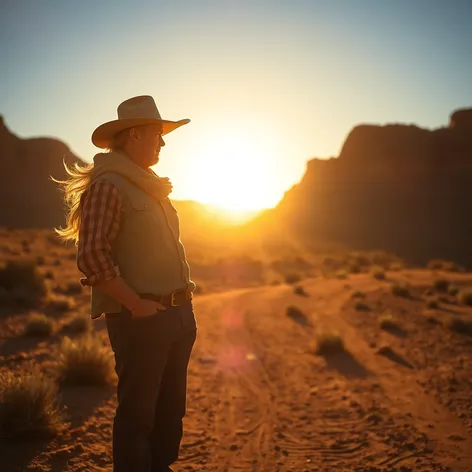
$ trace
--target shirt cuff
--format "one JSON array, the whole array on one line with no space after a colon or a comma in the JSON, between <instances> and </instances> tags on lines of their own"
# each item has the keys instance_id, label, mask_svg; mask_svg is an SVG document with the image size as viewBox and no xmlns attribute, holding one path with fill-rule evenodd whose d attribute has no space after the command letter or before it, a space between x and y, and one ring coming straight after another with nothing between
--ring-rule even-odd
<instances>
[{"instance_id":1,"label":"shirt cuff","mask_svg":"<svg viewBox=\"0 0 472 472\"><path fill-rule=\"evenodd\" d=\"M94 274L90 276L81 278L80 283L84 286L94 286L102 282L113 279L120 275L120 272L118 266L113 266L111 268L99 273Z\"/></svg>"}]
</instances>

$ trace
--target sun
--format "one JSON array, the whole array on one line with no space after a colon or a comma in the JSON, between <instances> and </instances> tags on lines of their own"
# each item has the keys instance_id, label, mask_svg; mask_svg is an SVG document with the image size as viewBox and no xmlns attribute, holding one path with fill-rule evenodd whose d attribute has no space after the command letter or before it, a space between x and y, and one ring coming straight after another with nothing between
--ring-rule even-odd
<instances>
[{"instance_id":1,"label":"sun","mask_svg":"<svg viewBox=\"0 0 472 472\"><path fill-rule=\"evenodd\" d=\"M264 146L262 141L256 138L241 140L241 136L221 135L206 146L199 152L198 167L193 170L193 177L198 184L193 193L195 195L194 199L202 203L208 204L236 217L241 216L244 220L244 214L267 208L273 207L281 197L273 179L274 169L270 157L270 150Z\"/></svg>"}]
</instances>

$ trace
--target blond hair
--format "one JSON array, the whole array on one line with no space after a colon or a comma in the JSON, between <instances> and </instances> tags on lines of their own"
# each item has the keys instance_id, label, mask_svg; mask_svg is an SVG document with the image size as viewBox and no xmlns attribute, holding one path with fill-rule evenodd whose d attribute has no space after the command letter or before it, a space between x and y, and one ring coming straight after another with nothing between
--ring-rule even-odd
<instances>
[{"instance_id":1,"label":"blond hair","mask_svg":"<svg viewBox=\"0 0 472 472\"><path fill-rule=\"evenodd\" d=\"M69 167L64 160L63 162L64 168L69 177L68 179L62 181L51 178L54 182L59 183L64 194L64 202L66 206L66 228L53 228L62 240L67 241L72 241L77 245L79 237L79 233L81 222L81 199L83 194L88 187L92 179L93 168L93 164L82 165L76 162ZM125 129L113 137L107 150L109 152L121 150L125 147L127 139L129 135L129 129Z\"/></svg>"}]
</instances>

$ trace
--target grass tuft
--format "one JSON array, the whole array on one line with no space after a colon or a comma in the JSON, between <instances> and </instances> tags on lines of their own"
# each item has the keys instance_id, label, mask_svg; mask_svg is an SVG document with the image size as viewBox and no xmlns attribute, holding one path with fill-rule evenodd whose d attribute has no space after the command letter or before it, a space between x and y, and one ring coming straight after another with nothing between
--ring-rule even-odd
<instances>
[{"instance_id":1,"label":"grass tuft","mask_svg":"<svg viewBox=\"0 0 472 472\"><path fill-rule=\"evenodd\" d=\"M439 303L437 299L435 298L430 298L429 300L428 298L426 305L428 309L438 309L439 307Z\"/></svg>"},{"instance_id":2,"label":"grass tuft","mask_svg":"<svg viewBox=\"0 0 472 472\"><path fill-rule=\"evenodd\" d=\"M355 304L354 308L355 308L356 311L370 311L370 306L366 303L364 301L358 300Z\"/></svg>"},{"instance_id":3,"label":"grass tuft","mask_svg":"<svg viewBox=\"0 0 472 472\"><path fill-rule=\"evenodd\" d=\"M301 278L299 274L295 273L289 273L285 275L284 280L286 284L293 284L297 283L301 281Z\"/></svg>"},{"instance_id":4,"label":"grass tuft","mask_svg":"<svg viewBox=\"0 0 472 472\"><path fill-rule=\"evenodd\" d=\"M66 336L62 340L59 347L59 361L57 365L57 373L59 382L63 384L72 385L103 385L109 383L112 377L112 373L111 352L103 346L100 340L93 336L86 336L73 340Z\"/></svg>"},{"instance_id":5,"label":"grass tuft","mask_svg":"<svg viewBox=\"0 0 472 472\"><path fill-rule=\"evenodd\" d=\"M327 355L339 353L345 351L345 348L343 338L338 334L325 332L317 334L316 342L316 346L315 353L319 355Z\"/></svg>"},{"instance_id":6,"label":"grass tuft","mask_svg":"<svg viewBox=\"0 0 472 472\"><path fill-rule=\"evenodd\" d=\"M379 280L385 280L386 276L385 270L382 267L378 266L372 266L371 271L372 276L376 279Z\"/></svg>"},{"instance_id":7,"label":"grass tuft","mask_svg":"<svg viewBox=\"0 0 472 472\"><path fill-rule=\"evenodd\" d=\"M34 337L46 337L50 336L53 330L53 324L52 320L45 315L41 313L32 313L28 318L25 325L24 330L24 335Z\"/></svg>"},{"instance_id":8,"label":"grass tuft","mask_svg":"<svg viewBox=\"0 0 472 472\"><path fill-rule=\"evenodd\" d=\"M410 296L410 292L408 287L405 284L395 283L391 286L392 293L396 296L404 297L406 298Z\"/></svg>"},{"instance_id":9,"label":"grass tuft","mask_svg":"<svg viewBox=\"0 0 472 472\"><path fill-rule=\"evenodd\" d=\"M450 320L449 324L449 328L453 331L459 334L470 336L472 336L472 320L466 320L462 318L458 317L455 317Z\"/></svg>"},{"instance_id":10,"label":"grass tuft","mask_svg":"<svg viewBox=\"0 0 472 472\"><path fill-rule=\"evenodd\" d=\"M433 283L433 288L438 292L442 292L444 293L448 291L450 285L450 281L445 279L436 279Z\"/></svg>"},{"instance_id":11,"label":"grass tuft","mask_svg":"<svg viewBox=\"0 0 472 472\"><path fill-rule=\"evenodd\" d=\"M391 313L387 313L382 315L379 317L379 322L381 329L388 330L386 331L395 330L401 330L402 328L399 322L395 320Z\"/></svg>"},{"instance_id":12,"label":"grass tuft","mask_svg":"<svg viewBox=\"0 0 472 472\"><path fill-rule=\"evenodd\" d=\"M70 322L67 326L67 330L74 333L84 333L90 331L92 327L91 321L89 317L81 315L76 315Z\"/></svg>"},{"instance_id":13,"label":"grass tuft","mask_svg":"<svg viewBox=\"0 0 472 472\"><path fill-rule=\"evenodd\" d=\"M472 306L472 291L469 287L468 289L460 290L457 296L458 302L463 305Z\"/></svg>"},{"instance_id":14,"label":"grass tuft","mask_svg":"<svg viewBox=\"0 0 472 472\"><path fill-rule=\"evenodd\" d=\"M0 437L15 439L45 438L55 435L62 420L58 404L58 389L54 381L37 370L27 371L10 371L0 374Z\"/></svg>"},{"instance_id":15,"label":"grass tuft","mask_svg":"<svg viewBox=\"0 0 472 472\"><path fill-rule=\"evenodd\" d=\"M75 300L71 297L51 293L48 297L47 302L46 300L45 310L50 313L59 314L67 312L73 309L76 305Z\"/></svg>"},{"instance_id":16,"label":"grass tuft","mask_svg":"<svg viewBox=\"0 0 472 472\"><path fill-rule=\"evenodd\" d=\"M8 295L11 302L26 308L31 308L37 306L47 292L47 287L45 283L45 278L37 268L36 264L32 261L22 261L10 260L0 266L0 286Z\"/></svg>"}]
</instances>

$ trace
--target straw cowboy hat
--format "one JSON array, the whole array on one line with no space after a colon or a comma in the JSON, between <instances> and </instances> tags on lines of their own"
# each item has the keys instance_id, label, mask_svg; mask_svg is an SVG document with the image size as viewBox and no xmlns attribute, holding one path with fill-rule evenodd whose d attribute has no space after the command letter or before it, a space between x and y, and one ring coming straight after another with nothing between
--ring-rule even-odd
<instances>
[{"instance_id":1,"label":"straw cowboy hat","mask_svg":"<svg viewBox=\"0 0 472 472\"><path fill-rule=\"evenodd\" d=\"M167 134L181 126L190 122L190 119L184 119L177 121L171 121L162 119L153 98L147 95L143 95L130 98L121 103L117 109L118 119L104 123L96 128L92 134L92 141L94 145L100 148L107 148L113 137L122 130L136 126L156 123L160 123L162 127L162 135Z\"/></svg>"}]
</instances>

